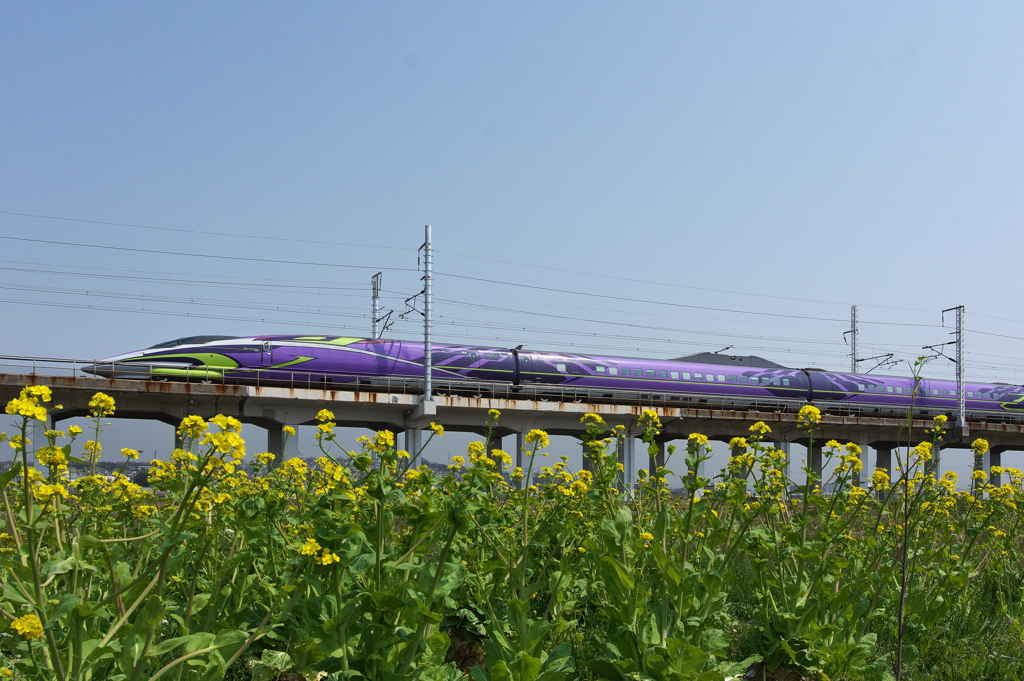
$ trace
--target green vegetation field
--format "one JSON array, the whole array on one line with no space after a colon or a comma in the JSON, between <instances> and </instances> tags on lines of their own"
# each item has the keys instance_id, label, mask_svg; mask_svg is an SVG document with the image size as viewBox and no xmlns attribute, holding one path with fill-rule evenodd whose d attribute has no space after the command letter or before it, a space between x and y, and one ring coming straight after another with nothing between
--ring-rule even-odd
<instances>
[{"instance_id":1,"label":"green vegetation field","mask_svg":"<svg viewBox=\"0 0 1024 681\"><path fill-rule=\"evenodd\" d=\"M229 417L187 417L178 428L186 445L152 466L147 489L119 474L97 475L103 420L116 411L112 398L95 395L92 432L49 430L45 442L28 443L33 421L46 421L49 389L31 386L6 406L15 423L6 438L18 462L1 476L0 541L0 679L118 680L311 679L556 681L574 679L681 681L727 679L1024 679L1022 635L1021 471L1002 470L1005 484L993 486L979 469L968 492L958 492L954 474L934 475L931 452L944 435L941 416L928 432L909 432L891 480L881 472L859 487L860 451L853 443L825 442L831 480L805 470L807 483L793 483L784 455L765 444L770 428L759 422L730 444L737 454L713 480L696 474L711 452L707 438L694 432L681 452L688 474L673 482L664 470L645 473L635 490L624 490L613 444L621 434L592 413L582 418L593 471L570 471L563 460L548 456L545 432L528 433L527 470L511 469L511 455L476 442L441 476L418 464L418 453L398 450L393 433L382 431L346 450L337 440L331 412L321 411L318 439L323 455L312 468L295 458L274 466L270 454L254 454L261 467L254 475L240 466L247 453L239 421ZM661 425L651 411L640 422L653 453ZM812 439L821 414L809 404L800 411L801 425ZM68 464L85 465L91 474L70 481ZM494 428L502 417L492 410L486 427ZM988 444L978 439L973 446L979 458Z\"/></svg>"}]
</instances>

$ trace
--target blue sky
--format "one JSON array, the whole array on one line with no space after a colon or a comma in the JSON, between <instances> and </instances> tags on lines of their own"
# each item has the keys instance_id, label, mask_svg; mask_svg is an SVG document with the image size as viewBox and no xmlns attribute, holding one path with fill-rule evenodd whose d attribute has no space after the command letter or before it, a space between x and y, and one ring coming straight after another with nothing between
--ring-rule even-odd
<instances>
[{"instance_id":1,"label":"blue sky","mask_svg":"<svg viewBox=\"0 0 1024 681\"><path fill-rule=\"evenodd\" d=\"M0 354L92 359L195 333L368 332L370 273L383 268L388 309L418 290L415 253L426 222L435 230L439 339L665 358L730 345L789 365L847 369L849 305L860 304L862 355L917 356L922 345L948 341L940 310L967 305L968 378L1024 382L1024 316L1016 307L1024 178L1024 45L1018 37L1024 10L1018 3L535 3L5 3L0 15L0 235L60 243L2 240ZM419 321L397 322L388 335L417 338ZM167 251L249 258L236 260L167 255ZM935 361L931 375L951 376L950 363Z\"/></svg>"}]
</instances>

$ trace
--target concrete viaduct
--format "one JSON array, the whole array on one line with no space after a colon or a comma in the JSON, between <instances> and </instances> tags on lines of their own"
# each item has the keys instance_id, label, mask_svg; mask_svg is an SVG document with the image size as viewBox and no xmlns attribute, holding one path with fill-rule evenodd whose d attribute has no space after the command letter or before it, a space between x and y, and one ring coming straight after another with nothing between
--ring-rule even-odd
<instances>
[{"instance_id":1,"label":"concrete viaduct","mask_svg":"<svg viewBox=\"0 0 1024 681\"><path fill-rule=\"evenodd\" d=\"M325 407L335 414L337 425L404 432L406 450L418 451L426 427L435 419L448 430L482 433L488 409L499 409L502 414L497 436L517 435L517 453L522 457L523 439L530 428L580 438L584 431L579 419L588 411L601 415L609 426L624 425L627 430L617 449L630 481L639 467L653 467L658 461L636 461L637 423L643 409L652 409L659 415L665 430L658 443L663 458L666 444L696 431L721 441L748 434L748 426L762 420L772 427L771 440L788 455L791 442L807 445L806 434L797 428L796 412L801 404L706 404L680 396L635 395L613 400L589 400L580 393L560 399L515 392L508 386L492 393L435 395L432 402L423 403L422 395L402 389L379 386L360 391L175 382L164 382L72 376L4 373L0 375L0 397L5 403L27 385L49 385L61 410L50 410L54 423L88 414L88 401L99 391L116 398L118 418L153 419L176 426L187 415L211 416L222 413L268 430L268 451L283 455L283 426L314 425L317 412ZM862 446L865 471L877 468L892 469L894 448L923 440L924 429L933 426L929 414L913 419L908 439L906 413L847 412L822 403L823 418L816 430L816 446L808 451L809 466L820 471L822 463L821 444L830 439L854 441ZM1011 418L968 421L970 437L956 436L951 428L943 447L966 448L975 437L986 438L992 446L983 463L985 469L1000 465L1002 452L1024 449L1024 421Z\"/></svg>"}]
</instances>

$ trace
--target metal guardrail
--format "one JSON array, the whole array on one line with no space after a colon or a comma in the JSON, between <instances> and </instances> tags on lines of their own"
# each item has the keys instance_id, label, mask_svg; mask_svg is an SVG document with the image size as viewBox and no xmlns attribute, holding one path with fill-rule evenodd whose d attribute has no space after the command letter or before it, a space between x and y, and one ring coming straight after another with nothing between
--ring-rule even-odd
<instances>
[{"instance_id":1,"label":"metal guardrail","mask_svg":"<svg viewBox=\"0 0 1024 681\"><path fill-rule=\"evenodd\" d=\"M166 370L168 365L108 362L57 358L0 356L0 373L21 373L32 375L78 378L103 378L82 368L101 369L108 367L117 380L168 381L179 383L245 385L260 387L279 387L329 391L392 392L418 394L423 392L423 379L404 377L341 375L326 377L322 372L300 371L284 369L249 369L246 376L223 376L219 370L199 367L172 378L154 373L154 370ZM506 382L460 381L434 377L432 381L432 395L508 399L532 399L555 402L581 402L648 407L668 407L736 411L795 413L805 401L780 398L740 397L583 387L537 384L514 385ZM824 413L837 416L904 418L906 409L883 404L868 405L824 401L817 403ZM994 423L1022 423L1020 415L985 412L968 412L972 419ZM918 415L925 418L947 411L924 407Z\"/></svg>"}]
</instances>

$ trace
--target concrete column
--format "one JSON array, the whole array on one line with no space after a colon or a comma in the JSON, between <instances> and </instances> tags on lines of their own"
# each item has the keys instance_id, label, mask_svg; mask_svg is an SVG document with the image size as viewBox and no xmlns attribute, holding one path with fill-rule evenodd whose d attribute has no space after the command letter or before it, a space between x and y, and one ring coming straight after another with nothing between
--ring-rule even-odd
<instances>
[{"instance_id":1,"label":"concrete column","mask_svg":"<svg viewBox=\"0 0 1024 681\"><path fill-rule=\"evenodd\" d=\"M823 466L822 449L822 445L815 445L812 447L808 447L807 456L807 465L811 470L811 471L819 476L822 474Z\"/></svg>"},{"instance_id":2,"label":"concrete column","mask_svg":"<svg viewBox=\"0 0 1024 681\"><path fill-rule=\"evenodd\" d=\"M1005 449L993 447L989 449L983 457L983 467L989 474L989 484L996 486L1001 486L1001 475L993 474L991 470L993 466L1002 467L1002 454Z\"/></svg>"},{"instance_id":3,"label":"concrete column","mask_svg":"<svg viewBox=\"0 0 1024 681\"><path fill-rule=\"evenodd\" d=\"M38 420L34 418L30 420L30 426L28 432L28 437L30 444L27 449L30 455L34 455L39 449L45 446L47 442L45 433L49 426L46 422Z\"/></svg>"},{"instance_id":4,"label":"concrete column","mask_svg":"<svg viewBox=\"0 0 1024 681\"><path fill-rule=\"evenodd\" d=\"M883 470L892 478L892 447L881 446L875 448L875 470Z\"/></svg>"},{"instance_id":5,"label":"concrete column","mask_svg":"<svg viewBox=\"0 0 1024 681\"><path fill-rule=\"evenodd\" d=\"M281 463L284 455L284 434L279 423L267 428L267 451L275 456L274 460L271 465L275 467Z\"/></svg>"},{"instance_id":6,"label":"concrete column","mask_svg":"<svg viewBox=\"0 0 1024 681\"><path fill-rule=\"evenodd\" d=\"M593 472L594 468L593 460L589 457L589 449L588 445L585 441L581 442L582 452L582 470Z\"/></svg>"},{"instance_id":7,"label":"concrete column","mask_svg":"<svg viewBox=\"0 0 1024 681\"><path fill-rule=\"evenodd\" d=\"M410 456L415 456L419 453L423 446L423 431L415 426L407 428L404 432L404 449L410 453Z\"/></svg>"},{"instance_id":8,"label":"concrete column","mask_svg":"<svg viewBox=\"0 0 1024 681\"><path fill-rule=\"evenodd\" d=\"M515 465L523 470L524 476L527 474L527 467L524 462L525 433L521 432L516 432L515 435L516 447L516 451L514 459ZM519 487L530 484L530 481L525 478L519 483Z\"/></svg>"},{"instance_id":9,"label":"concrete column","mask_svg":"<svg viewBox=\"0 0 1024 681\"><path fill-rule=\"evenodd\" d=\"M650 469L653 474L657 469L665 466L666 458L666 442L659 440L656 441L657 447L657 455L653 457L648 456Z\"/></svg>"},{"instance_id":10,"label":"concrete column","mask_svg":"<svg viewBox=\"0 0 1024 681\"><path fill-rule=\"evenodd\" d=\"M184 449L184 438L175 428L174 435L174 449Z\"/></svg>"},{"instance_id":11,"label":"concrete column","mask_svg":"<svg viewBox=\"0 0 1024 681\"><path fill-rule=\"evenodd\" d=\"M632 490L634 486L636 473L635 462L635 439L628 432L622 437L617 439L616 446L618 457L618 462L622 464L624 470L622 475L625 489Z\"/></svg>"},{"instance_id":12,"label":"concrete column","mask_svg":"<svg viewBox=\"0 0 1024 681\"><path fill-rule=\"evenodd\" d=\"M502 449L502 438L495 434L488 438L484 439L485 450L489 457L492 450L497 449ZM496 459L494 459L504 479L508 482L511 469L502 462Z\"/></svg>"},{"instance_id":13,"label":"concrete column","mask_svg":"<svg viewBox=\"0 0 1024 681\"><path fill-rule=\"evenodd\" d=\"M777 450L782 451L785 456L784 462L782 468L783 471L786 476L789 476L791 449L791 443L787 441L779 440L772 443Z\"/></svg>"},{"instance_id":14,"label":"concrete column","mask_svg":"<svg viewBox=\"0 0 1024 681\"><path fill-rule=\"evenodd\" d=\"M861 453L859 457L862 467L860 472L853 475L853 484L857 486L862 486L870 477L870 471L869 448L868 439L866 434L861 434L858 439L858 443L861 448Z\"/></svg>"}]
</instances>

